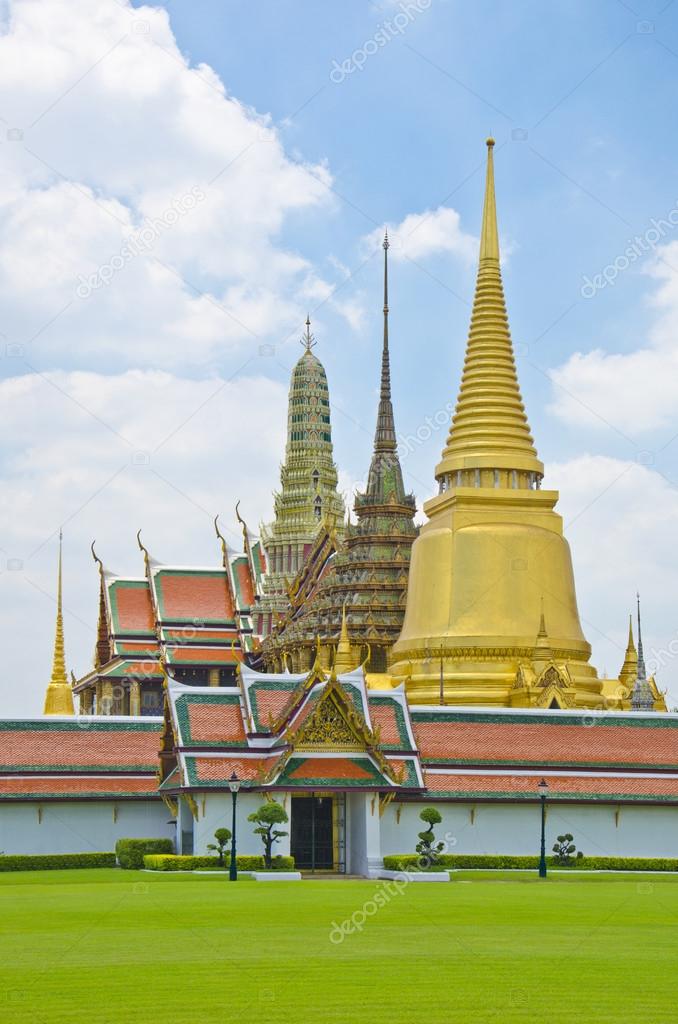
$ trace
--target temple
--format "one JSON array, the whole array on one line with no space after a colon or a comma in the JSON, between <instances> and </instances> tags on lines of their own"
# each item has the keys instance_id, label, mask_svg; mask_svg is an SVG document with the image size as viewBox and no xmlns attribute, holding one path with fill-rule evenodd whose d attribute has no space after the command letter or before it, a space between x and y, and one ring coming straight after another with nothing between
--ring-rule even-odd
<instances>
[{"instance_id":1,"label":"temple","mask_svg":"<svg viewBox=\"0 0 678 1024\"><path fill-rule=\"evenodd\" d=\"M356 493L354 509L357 523L347 522L343 542L333 524L324 528L290 591L290 603L273 632L263 643L262 656L269 669L284 668L288 659L296 670L311 667L318 636L322 641L321 663L328 668L342 639L343 669L354 667L364 660L370 675L386 673L388 657L403 624L411 547L416 536L414 496L405 491L399 458L391 392L388 287L388 236L384 237L383 339L381 361L380 394L372 454L365 493Z\"/></svg>"},{"instance_id":2,"label":"temple","mask_svg":"<svg viewBox=\"0 0 678 1024\"><path fill-rule=\"evenodd\" d=\"M383 328L379 398L367 484L346 521L333 456L328 383L307 319L302 354L291 375L286 452L273 522L253 537L236 503L243 550L231 550L215 518L215 564L201 567L166 564L152 557L138 532L139 576L116 575L92 552L99 578L98 621L93 668L71 685L65 673L60 537L53 665L42 718L0 722L0 815L6 852L70 852L111 849L120 836L171 836L178 854L204 854L230 812L233 775L242 786L237 819L239 852L257 853L261 843L247 818L264 800L282 803L291 823L278 852L292 855L299 871L331 871L384 877L384 856L414 852L422 806L436 806L457 853L534 853L543 784L549 792L548 831L573 833L591 855L672 856L678 839L678 714L667 713L665 697L646 667L637 597L637 648L631 622L619 676L599 678L579 618L570 552L556 508L559 493L541 488L543 472L521 398L503 294L496 213L492 142L489 138L477 283L461 384L450 432L435 474L438 493L423 506L427 522L417 529L415 498L406 491L399 459L392 397L387 236L383 245Z\"/></svg>"}]
</instances>

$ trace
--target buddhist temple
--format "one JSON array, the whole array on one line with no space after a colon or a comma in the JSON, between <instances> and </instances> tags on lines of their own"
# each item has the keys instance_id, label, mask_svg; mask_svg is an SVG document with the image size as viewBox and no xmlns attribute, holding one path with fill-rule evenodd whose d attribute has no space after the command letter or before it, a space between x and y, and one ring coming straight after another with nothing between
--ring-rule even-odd
<instances>
[{"instance_id":1,"label":"buddhist temple","mask_svg":"<svg viewBox=\"0 0 678 1024\"><path fill-rule=\"evenodd\" d=\"M296 869L389 877L386 857L414 852L422 806L434 806L441 815L440 834L454 837L455 854L533 854L545 787L548 791L548 835L571 832L591 856L673 856L678 838L678 722L645 664L638 597L636 648L632 620L619 677L599 678L579 619L570 552L556 508L558 492L541 488L543 473L519 390L502 285L490 138L476 291L456 412L435 475L439 492L424 505L427 522L417 531L414 497L406 492L398 456L391 388L387 236L384 240L384 292L379 401L367 486L354 500L355 522L345 522L333 456L328 384L307 319L302 354L291 375L287 443L273 522L255 538L235 504L243 550L231 550L215 518L215 559L209 566L182 566L158 561L137 533L138 575L117 575L91 549L100 581L94 667L71 685L65 673L61 539L53 665L42 718L0 721L0 823L6 853L109 851L120 837L170 837L177 854L209 854L216 829L231 821L233 776L238 786L238 851L255 855L262 845L248 816L265 801L277 800L290 818L278 852L293 857Z\"/></svg>"},{"instance_id":2,"label":"buddhist temple","mask_svg":"<svg viewBox=\"0 0 678 1024\"><path fill-rule=\"evenodd\" d=\"M384 264L383 329L380 390L373 449L365 493L356 493L354 509L357 523L347 522L343 542L334 527L326 525L290 590L290 602L272 635L265 640L261 651L268 668L283 667L289 660L295 669L311 667L318 637L322 643L322 663L327 667L333 659L333 647L342 639L343 668L354 667L365 659L369 674L385 673L388 655L399 634L403 620L411 547L416 535L414 520L416 501L405 489L399 460L391 392L388 287L388 236L383 242Z\"/></svg>"}]
</instances>

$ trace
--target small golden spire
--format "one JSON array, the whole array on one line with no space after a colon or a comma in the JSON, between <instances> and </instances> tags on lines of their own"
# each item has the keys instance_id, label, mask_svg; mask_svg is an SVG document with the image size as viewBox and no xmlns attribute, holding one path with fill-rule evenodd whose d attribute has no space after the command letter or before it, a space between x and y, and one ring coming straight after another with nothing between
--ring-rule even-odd
<instances>
[{"instance_id":1,"label":"small golden spire","mask_svg":"<svg viewBox=\"0 0 678 1024\"><path fill-rule=\"evenodd\" d=\"M59 547L56 625L51 679L47 689L44 706L44 715L74 715L74 710L72 688L66 672L62 600L62 531L59 530Z\"/></svg>"},{"instance_id":2,"label":"small golden spire","mask_svg":"<svg viewBox=\"0 0 678 1024\"><path fill-rule=\"evenodd\" d=\"M633 617L631 613L629 616L629 628L627 646L624 661L619 676L620 682L630 690L632 687L637 675L638 665L638 656L634 641L633 630Z\"/></svg>"},{"instance_id":3,"label":"small golden spire","mask_svg":"<svg viewBox=\"0 0 678 1024\"><path fill-rule=\"evenodd\" d=\"M537 456L520 393L502 285L496 207L493 156L494 140L490 137L487 141L487 168L477 281L461 385L450 431L441 461L436 468L436 479L442 480L461 470L506 470L531 475L539 480L543 475L543 466ZM493 480L486 486L496 486Z\"/></svg>"},{"instance_id":4,"label":"small golden spire","mask_svg":"<svg viewBox=\"0 0 678 1024\"><path fill-rule=\"evenodd\" d=\"M339 641L337 646L334 666L337 673L350 672L356 667L354 659L351 652L351 645L348 631L346 613L346 602L344 602L342 609L342 621Z\"/></svg>"}]
</instances>

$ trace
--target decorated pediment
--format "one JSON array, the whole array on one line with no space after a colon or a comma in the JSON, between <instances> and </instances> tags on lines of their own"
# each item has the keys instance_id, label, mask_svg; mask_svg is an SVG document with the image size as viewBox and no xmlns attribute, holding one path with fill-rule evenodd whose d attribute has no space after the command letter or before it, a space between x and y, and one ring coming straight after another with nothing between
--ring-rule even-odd
<instances>
[{"instance_id":1,"label":"decorated pediment","mask_svg":"<svg viewBox=\"0 0 678 1024\"><path fill-rule=\"evenodd\" d=\"M330 684L318 700L317 705L290 739L296 750L316 750L321 749L363 751L368 745L368 731L363 719L352 708L337 688Z\"/></svg>"},{"instance_id":2,"label":"decorated pediment","mask_svg":"<svg viewBox=\"0 0 678 1024\"><path fill-rule=\"evenodd\" d=\"M546 667L538 678L536 684L537 687L545 689L549 687L554 687L557 689L567 688L571 685L568 673L566 669L561 669L553 663Z\"/></svg>"}]
</instances>

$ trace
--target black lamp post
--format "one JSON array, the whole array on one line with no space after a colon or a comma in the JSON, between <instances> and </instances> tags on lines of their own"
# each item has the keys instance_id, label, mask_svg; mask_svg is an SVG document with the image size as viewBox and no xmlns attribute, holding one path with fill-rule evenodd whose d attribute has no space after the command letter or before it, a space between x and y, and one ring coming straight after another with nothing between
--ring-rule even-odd
<instances>
[{"instance_id":1,"label":"black lamp post","mask_svg":"<svg viewBox=\"0 0 678 1024\"><path fill-rule=\"evenodd\" d=\"M538 786L541 803L541 849L539 865L539 878L547 878L546 850L545 839L546 811L546 802L549 785L543 777Z\"/></svg>"},{"instance_id":2,"label":"black lamp post","mask_svg":"<svg viewBox=\"0 0 678 1024\"><path fill-rule=\"evenodd\" d=\"M232 835L229 878L230 881L237 881L236 841L236 807L237 797L241 782L234 771L228 783L232 796Z\"/></svg>"}]
</instances>

